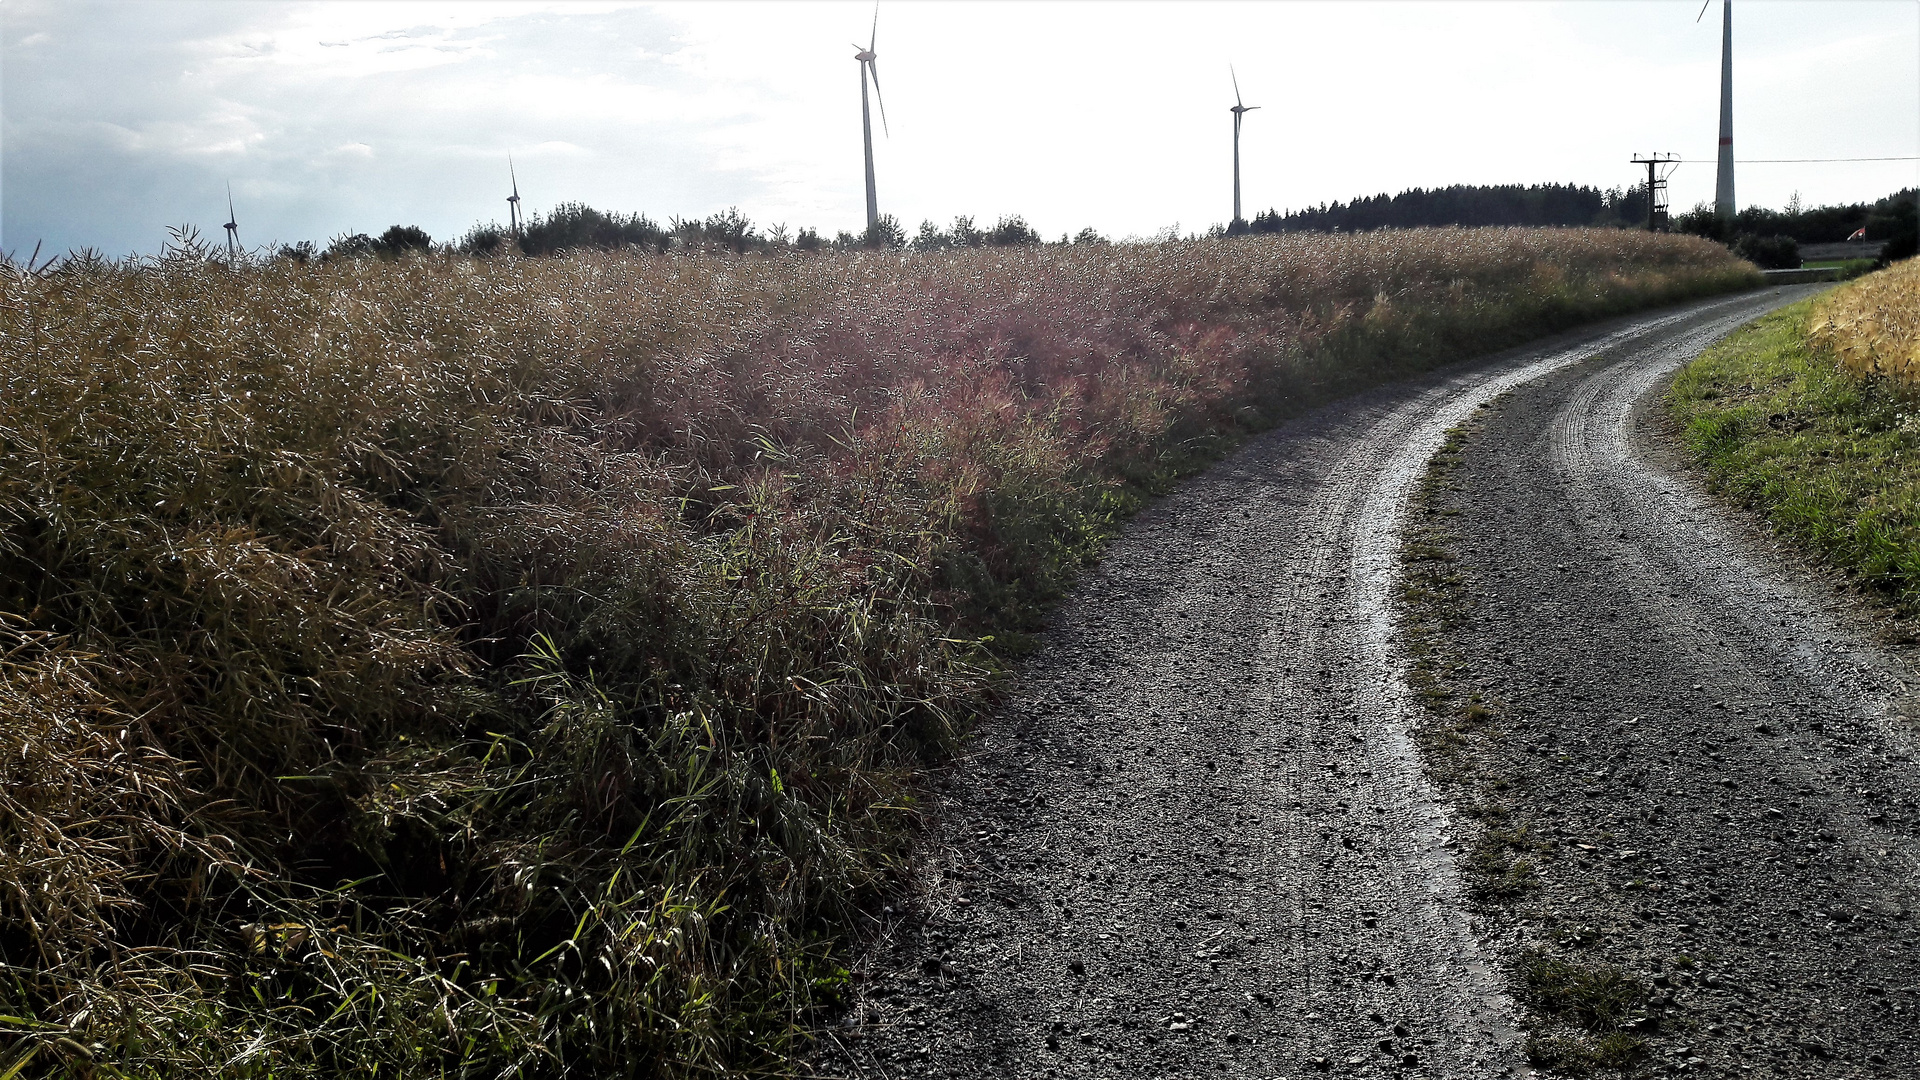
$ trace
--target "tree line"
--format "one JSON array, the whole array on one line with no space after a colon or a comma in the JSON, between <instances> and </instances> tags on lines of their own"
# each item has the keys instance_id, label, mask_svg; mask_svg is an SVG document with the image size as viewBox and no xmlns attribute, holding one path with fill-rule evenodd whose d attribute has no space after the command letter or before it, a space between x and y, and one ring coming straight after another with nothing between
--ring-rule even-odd
<instances>
[{"instance_id":1,"label":"tree line","mask_svg":"<svg viewBox=\"0 0 1920 1080\"><path fill-rule=\"evenodd\" d=\"M868 249L931 251L966 248L1038 245L1047 242L1020 214L1005 215L986 227L967 215L956 216L945 229L928 220L910 237L893 215L883 215L874 228L859 234L843 231L829 239L810 227L793 230L778 224L762 229L735 208L703 218L671 218L664 225L641 213L606 212L579 202L566 202L544 215L536 214L516 234L497 222L476 224L461 237L439 245L420 227L395 225L376 237L364 233L336 235L324 249L308 241L280 246L278 256L299 261L368 257L396 257L411 251L443 250L478 257L516 253L533 258L578 250L698 251L736 254ZM1059 243L1105 242L1098 232L1088 227L1073 237L1061 236Z\"/></svg>"},{"instance_id":2,"label":"tree line","mask_svg":"<svg viewBox=\"0 0 1920 1080\"><path fill-rule=\"evenodd\" d=\"M1604 190L1584 185L1553 184L1511 185L1454 185L1436 189L1414 188L1392 195L1385 193L1285 212L1269 209L1228 232L1356 232L1388 228L1510 226L1629 226L1646 221L1646 187Z\"/></svg>"},{"instance_id":3,"label":"tree line","mask_svg":"<svg viewBox=\"0 0 1920 1080\"><path fill-rule=\"evenodd\" d=\"M863 233L840 231L830 239L812 228L759 227L735 208L703 218L670 218L664 225L641 213L606 212L575 201L532 217L516 235L496 222L477 224L463 236L439 246L419 227L395 225L378 236L351 234L335 237L323 250L308 241L281 247L280 256L300 260L397 255L436 248L481 257L513 252L534 258L579 249L764 253L867 249L935 251L963 248L1037 245L1048 242L1021 215L1004 215L988 227L963 214L945 228L925 220L911 236L891 214ZM1647 185L1608 189L1566 184L1508 184L1417 188L1283 212L1269 208L1248 221L1213 227L1208 235L1297 232L1361 232L1392 228L1512 226L1535 227L1642 227L1647 219ZM1762 265L1798 265L1797 244L1842 241L1861 228L1871 242L1886 242L1886 259L1910 257L1916 245L1915 194L1910 188L1871 202L1803 208L1796 197L1783 211L1750 205L1728 222L1703 205L1672 217L1668 228L1720 240ZM1098 243L1107 239L1089 227L1058 243Z\"/></svg>"}]
</instances>

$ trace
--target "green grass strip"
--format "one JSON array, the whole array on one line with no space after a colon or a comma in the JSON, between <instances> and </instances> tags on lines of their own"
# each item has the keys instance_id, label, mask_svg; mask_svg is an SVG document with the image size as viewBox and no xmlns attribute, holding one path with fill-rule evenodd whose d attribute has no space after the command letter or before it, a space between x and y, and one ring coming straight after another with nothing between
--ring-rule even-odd
<instances>
[{"instance_id":1,"label":"green grass strip","mask_svg":"<svg viewBox=\"0 0 1920 1080\"><path fill-rule=\"evenodd\" d=\"M1920 421L1915 401L1884 383L1844 372L1833 358L1809 347L1805 333L1813 302L1807 300L1757 321L1705 352L1678 375L1667 398L1672 417L1684 428L1686 445L1718 491L1763 515L1775 531L1805 546L1910 616L1920 609Z\"/></svg>"}]
</instances>

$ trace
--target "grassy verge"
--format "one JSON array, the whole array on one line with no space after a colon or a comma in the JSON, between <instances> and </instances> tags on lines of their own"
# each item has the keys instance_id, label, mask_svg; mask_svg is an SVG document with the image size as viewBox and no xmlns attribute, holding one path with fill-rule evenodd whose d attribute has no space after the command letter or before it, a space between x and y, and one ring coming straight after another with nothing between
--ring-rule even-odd
<instances>
[{"instance_id":1,"label":"grassy verge","mask_svg":"<svg viewBox=\"0 0 1920 1080\"><path fill-rule=\"evenodd\" d=\"M1836 259L1834 260L1816 260L1803 262L1803 268L1837 268L1841 270L1845 279L1850 279L1861 276L1871 271L1875 265L1875 259Z\"/></svg>"},{"instance_id":2,"label":"grassy verge","mask_svg":"<svg viewBox=\"0 0 1920 1080\"><path fill-rule=\"evenodd\" d=\"M1677 377L1669 395L1670 414L1684 427L1686 444L1718 490L1763 516L1775 530L1807 547L1910 616L1920 608L1920 427L1913 397L1896 383L1847 371L1831 351L1810 343L1808 333L1822 301L1817 298L1770 315L1708 350Z\"/></svg>"},{"instance_id":3,"label":"grassy verge","mask_svg":"<svg viewBox=\"0 0 1920 1080\"><path fill-rule=\"evenodd\" d=\"M1437 230L1397 234L767 259L623 254L526 261L442 257L234 266L186 245L153 264L79 263L0 279L0 1072L158 1076L675 1076L780 1074L845 983L839 946L859 909L886 891L916 830L917 794L995 691L994 672L1130 508L1262 424L1347 391L1602 316L1753 284L1754 271L1701 240L1602 230Z\"/></svg>"}]
</instances>

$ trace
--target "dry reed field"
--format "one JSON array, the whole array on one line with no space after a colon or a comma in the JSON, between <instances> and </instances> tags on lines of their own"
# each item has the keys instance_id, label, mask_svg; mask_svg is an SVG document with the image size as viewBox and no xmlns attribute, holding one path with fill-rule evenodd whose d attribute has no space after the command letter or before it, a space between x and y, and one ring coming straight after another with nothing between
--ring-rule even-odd
<instances>
[{"instance_id":1,"label":"dry reed field","mask_svg":"<svg viewBox=\"0 0 1920 1080\"><path fill-rule=\"evenodd\" d=\"M1883 377L1909 387L1920 386L1920 261L1908 259L1877 273L1871 274L1827 295L1817 305L1807 328L1811 344L1834 355L1846 369L1858 375Z\"/></svg>"},{"instance_id":2,"label":"dry reed field","mask_svg":"<svg viewBox=\"0 0 1920 1080\"><path fill-rule=\"evenodd\" d=\"M422 257L230 266L190 247L138 264L80 264L0 283L0 1076L667 1076L781 1074L847 983L840 943L897 877L916 825L916 793L991 698L999 668L1127 510L1243 433L1338 393L1612 313L1755 284L1755 271L1704 240L1621 231L1485 229L796 258L591 254L540 260Z\"/></svg>"}]
</instances>

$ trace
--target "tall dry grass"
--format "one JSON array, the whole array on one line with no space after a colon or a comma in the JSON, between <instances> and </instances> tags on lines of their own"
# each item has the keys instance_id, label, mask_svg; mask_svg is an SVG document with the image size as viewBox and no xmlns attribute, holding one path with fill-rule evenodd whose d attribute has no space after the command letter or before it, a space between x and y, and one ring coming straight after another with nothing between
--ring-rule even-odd
<instances>
[{"instance_id":1,"label":"tall dry grass","mask_svg":"<svg viewBox=\"0 0 1920 1080\"><path fill-rule=\"evenodd\" d=\"M149 265L89 263L0 281L0 1034L0 1071L149 1075L695 1075L776 1071L844 984L835 949L859 905L885 888L914 829L915 791L991 693L995 660L1138 499L1236 433L1344 390L1614 312L1751 284L1754 272L1706 242L1615 231L1448 231L770 260L593 255L546 261L439 259L227 266L188 245Z\"/></svg>"},{"instance_id":2,"label":"tall dry grass","mask_svg":"<svg viewBox=\"0 0 1920 1080\"><path fill-rule=\"evenodd\" d=\"M1815 348L1835 356L1843 367L1857 375L1885 378L1908 388L1920 386L1920 260L1909 259L1832 291L1818 302L1808 325L1808 338Z\"/></svg>"}]
</instances>

